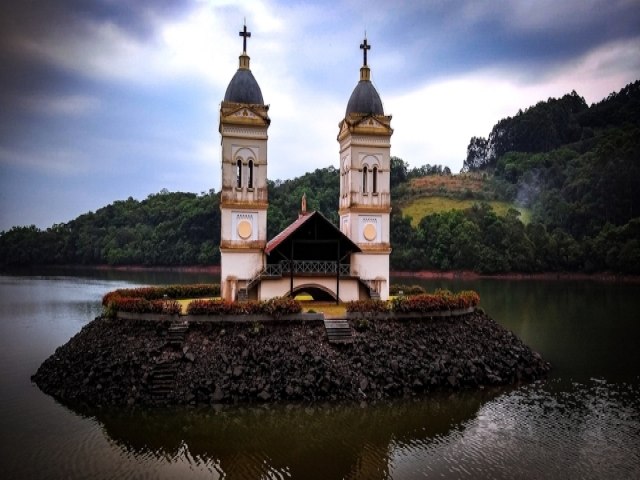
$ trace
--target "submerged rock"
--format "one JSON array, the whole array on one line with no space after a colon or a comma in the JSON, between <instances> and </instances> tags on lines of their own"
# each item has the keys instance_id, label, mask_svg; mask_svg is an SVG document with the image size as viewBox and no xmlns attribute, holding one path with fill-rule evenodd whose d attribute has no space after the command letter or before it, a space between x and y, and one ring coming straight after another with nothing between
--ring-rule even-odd
<instances>
[{"instance_id":1,"label":"submerged rock","mask_svg":"<svg viewBox=\"0 0 640 480\"><path fill-rule=\"evenodd\" d=\"M390 321L372 321L368 330L354 333L353 343L348 345L329 345L322 324L266 324L258 334L252 333L250 325L190 324L182 346L177 349L165 340L169 325L155 322L137 322L96 318L42 364L32 379L43 391L63 401L93 405L140 405L245 403L252 402L384 399L392 397L420 395L437 390L454 390L537 380L550 371L550 365L513 334L484 314L474 313L464 317L432 320Z\"/></svg>"}]
</instances>

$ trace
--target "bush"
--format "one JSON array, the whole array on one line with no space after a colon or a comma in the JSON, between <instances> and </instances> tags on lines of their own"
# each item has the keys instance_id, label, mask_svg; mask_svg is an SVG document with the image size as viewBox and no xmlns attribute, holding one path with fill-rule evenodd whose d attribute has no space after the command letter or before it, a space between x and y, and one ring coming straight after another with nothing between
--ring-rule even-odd
<instances>
[{"instance_id":1,"label":"bush","mask_svg":"<svg viewBox=\"0 0 640 480\"><path fill-rule=\"evenodd\" d=\"M192 315L238 315L259 314L268 315L277 318L283 315L299 313L303 310L300 303L290 298L278 297L266 301L234 302L229 302L218 300L195 300L190 303L187 308L187 314Z\"/></svg>"},{"instance_id":2,"label":"bush","mask_svg":"<svg viewBox=\"0 0 640 480\"><path fill-rule=\"evenodd\" d=\"M108 305L109 313L120 311L124 312L139 313L175 314L179 314L181 310L180 304L174 300L148 300L141 298L128 298L116 297L111 299Z\"/></svg>"},{"instance_id":3,"label":"bush","mask_svg":"<svg viewBox=\"0 0 640 480\"><path fill-rule=\"evenodd\" d=\"M353 301L347 302L346 307L346 311L352 313L361 313L368 312L385 313L389 312L389 303L381 300L359 300L357 301Z\"/></svg>"},{"instance_id":4,"label":"bush","mask_svg":"<svg viewBox=\"0 0 640 480\"><path fill-rule=\"evenodd\" d=\"M177 314L181 313L181 305L174 299L181 298L188 298L210 296L216 296L220 294L220 288L218 284L197 284L193 285L176 285L161 287L144 287L128 289L120 289L110 292L103 296L102 303L105 315L109 317L115 317L118 311L136 313L150 313Z\"/></svg>"},{"instance_id":5,"label":"bush","mask_svg":"<svg viewBox=\"0 0 640 480\"><path fill-rule=\"evenodd\" d=\"M427 293L423 286L418 285L392 284L390 287L389 293L394 296L399 295L401 291L403 295L415 295Z\"/></svg>"},{"instance_id":6,"label":"bush","mask_svg":"<svg viewBox=\"0 0 640 480\"><path fill-rule=\"evenodd\" d=\"M477 306L480 301L479 295L474 291L462 291L456 294L448 290L437 290L432 294L425 293L409 296L396 297L389 302L377 300L363 300L348 302L346 306L346 311L350 313L385 313L389 312L398 313L429 313L442 311L464 309Z\"/></svg>"},{"instance_id":7,"label":"bush","mask_svg":"<svg viewBox=\"0 0 640 480\"><path fill-rule=\"evenodd\" d=\"M219 284L196 284L192 285L174 285L159 287L144 287L128 289L120 289L107 293L102 300L102 305L107 307L114 298L137 298L147 300L173 299L207 297L220 295L220 288Z\"/></svg>"},{"instance_id":8,"label":"bush","mask_svg":"<svg viewBox=\"0 0 640 480\"><path fill-rule=\"evenodd\" d=\"M424 294L407 297L399 297L392 300L391 305L391 311L398 313L428 313L440 311L463 309L478 306L480 299L479 295L473 291L463 291L455 294L447 290L438 290L432 294Z\"/></svg>"}]
</instances>

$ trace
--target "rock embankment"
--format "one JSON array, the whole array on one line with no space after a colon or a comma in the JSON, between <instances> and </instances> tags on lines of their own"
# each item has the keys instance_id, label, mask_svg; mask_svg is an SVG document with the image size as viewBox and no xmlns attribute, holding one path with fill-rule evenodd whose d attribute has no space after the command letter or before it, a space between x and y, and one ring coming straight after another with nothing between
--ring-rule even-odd
<instances>
[{"instance_id":1,"label":"rock embankment","mask_svg":"<svg viewBox=\"0 0 640 480\"><path fill-rule=\"evenodd\" d=\"M322 324L191 324L178 345L169 335L169 323L137 322L96 318L41 365L32 379L43 391L63 401L96 405L135 405L202 404L283 401L350 400L379 400L385 398L416 395L435 390L475 388L484 386L509 384L542 378L551 366L513 334L482 313L475 313L459 318L406 321L373 321L365 331L355 332L353 343L341 345L328 344Z\"/></svg>"}]
</instances>

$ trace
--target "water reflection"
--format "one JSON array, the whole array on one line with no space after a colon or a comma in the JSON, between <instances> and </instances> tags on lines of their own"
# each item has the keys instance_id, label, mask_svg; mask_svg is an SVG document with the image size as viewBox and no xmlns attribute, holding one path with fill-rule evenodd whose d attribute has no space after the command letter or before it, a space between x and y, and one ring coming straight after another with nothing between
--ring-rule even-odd
<instances>
[{"instance_id":1,"label":"water reflection","mask_svg":"<svg viewBox=\"0 0 640 480\"><path fill-rule=\"evenodd\" d=\"M143 464L153 463L183 470L207 472L215 478L236 479L272 478L337 479L411 479L421 477L458 478L640 478L640 391L637 384L614 384L592 378L587 384L573 384L568 390L562 382L541 382L519 388L432 396L424 399L363 406L349 405L222 407L215 409L189 409L113 411L77 409L77 413L97 419L108 438L127 456Z\"/></svg>"},{"instance_id":2,"label":"water reflection","mask_svg":"<svg viewBox=\"0 0 640 480\"><path fill-rule=\"evenodd\" d=\"M439 438L445 438L476 416L481 406L499 394L499 389L485 392L434 396L418 401L400 401L382 405L322 405L318 406L222 407L218 409L143 411L130 412L81 410L83 414L95 417L102 425L108 437L130 454L142 458L154 457L165 462L184 462L185 459L229 479L262 478L302 478L313 479L358 478L383 479L390 478L395 451L418 444L428 444Z\"/></svg>"}]
</instances>

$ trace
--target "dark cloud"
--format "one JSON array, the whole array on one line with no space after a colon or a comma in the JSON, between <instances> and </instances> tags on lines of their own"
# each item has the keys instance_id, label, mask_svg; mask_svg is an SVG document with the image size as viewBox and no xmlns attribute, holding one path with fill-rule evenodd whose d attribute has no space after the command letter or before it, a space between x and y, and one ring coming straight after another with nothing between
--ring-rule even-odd
<instances>
[{"instance_id":1,"label":"dark cloud","mask_svg":"<svg viewBox=\"0 0 640 480\"><path fill-rule=\"evenodd\" d=\"M194 3L193 0L119 0L114 1L102 0L10 0L0 3L0 26L2 26L3 36L15 34L46 37L52 34L64 34L65 30L72 29L80 23L112 23L132 35L139 37L153 36L153 17L177 17L190 10Z\"/></svg>"},{"instance_id":2,"label":"dark cloud","mask_svg":"<svg viewBox=\"0 0 640 480\"><path fill-rule=\"evenodd\" d=\"M640 37L640 2L632 1L613 2L606 0L591 2L580 0L557 2L482 2L474 0L439 2L401 2L391 15L380 19L373 26L372 32L381 48L392 50L402 49L405 54L405 73L417 83L427 78L442 76L485 67L508 67L521 68L523 75L544 73L545 68L552 68L581 56L609 43ZM367 9L387 8L387 2L372 2Z\"/></svg>"},{"instance_id":3,"label":"dark cloud","mask_svg":"<svg viewBox=\"0 0 640 480\"><path fill-rule=\"evenodd\" d=\"M154 28L157 19L179 17L189 11L194 2L190 0L137 0L133 1L79 0L8 0L0 3L0 103L3 107L0 111L0 145L5 147L16 144L22 138L29 137L36 125L24 108L29 99L45 96L62 96L70 94L90 94L97 89L91 81L50 62L46 62L33 53L34 49L52 44L66 45L69 40L89 42L93 29L100 25L113 25L126 34L141 41L150 40L156 35Z\"/></svg>"}]
</instances>

